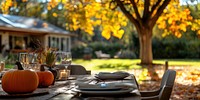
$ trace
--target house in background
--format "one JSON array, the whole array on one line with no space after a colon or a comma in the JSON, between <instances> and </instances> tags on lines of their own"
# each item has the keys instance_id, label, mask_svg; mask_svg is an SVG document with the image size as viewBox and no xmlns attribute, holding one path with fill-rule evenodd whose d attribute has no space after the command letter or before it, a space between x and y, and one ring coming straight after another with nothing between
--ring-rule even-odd
<instances>
[{"instance_id":1,"label":"house in background","mask_svg":"<svg viewBox=\"0 0 200 100\"><path fill-rule=\"evenodd\" d=\"M73 34L68 32L69 31L64 30L46 22L39 19L25 17L19 16L8 15L4 15L0 14L0 43L1 49L14 51L18 51L28 50L26 49L32 46L31 41L31 39L36 39L40 40L43 46L46 47L53 47L57 48L61 51L65 51L69 52L71 48L71 36L75 36Z\"/></svg>"}]
</instances>

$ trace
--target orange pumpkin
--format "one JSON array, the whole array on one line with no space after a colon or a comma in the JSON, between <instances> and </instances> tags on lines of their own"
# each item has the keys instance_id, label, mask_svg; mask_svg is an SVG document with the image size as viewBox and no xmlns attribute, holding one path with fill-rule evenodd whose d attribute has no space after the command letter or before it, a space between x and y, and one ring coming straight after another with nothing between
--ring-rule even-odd
<instances>
[{"instance_id":1,"label":"orange pumpkin","mask_svg":"<svg viewBox=\"0 0 200 100\"><path fill-rule=\"evenodd\" d=\"M40 71L37 72L37 74L39 78L39 83L38 87L46 87L50 86L53 82L54 78L53 73L49 71L45 71L44 66L41 66Z\"/></svg>"},{"instance_id":2,"label":"orange pumpkin","mask_svg":"<svg viewBox=\"0 0 200 100\"><path fill-rule=\"evenodd\" d=\"M2 78L2 86L3 90L9 94L17 94L26 93L30 93L37 89L39 82L38 76L37 76L36 72L29 70L23 70L23 68L20 63L20 62L15 63L18 65L18 70L10 70L5 73Z\"/></svg>"}]
</instances>

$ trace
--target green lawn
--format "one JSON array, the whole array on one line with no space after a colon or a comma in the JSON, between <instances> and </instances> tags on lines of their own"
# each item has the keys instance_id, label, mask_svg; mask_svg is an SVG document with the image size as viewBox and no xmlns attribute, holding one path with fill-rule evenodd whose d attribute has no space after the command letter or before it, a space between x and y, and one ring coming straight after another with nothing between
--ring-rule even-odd
<instances>
[{"instance_id":1,"label":"green lawn","mask_svg":"<svg viewBox=\"0 0 200 100\"><path fill-rule=\"evenodd\" d=\"M141 68L142 67L136 64L140 63L140 60L138 59L97 59L87 60L77 59L73 59L73 63L83 65L87 70L98 71L109 71L124 70L128 70ZM190 66L195 67L199 67L200 65L200 59L164 59L160 59L158 60L154 60L153 63L158 64L162 64L164 65L166 60L168 61L170 67L171 66L181 66L179 67L183 66L185 67L187 66L192 67ZM13 68L13 65L7 64L6 63L6 68Z\"/></svg>"},{"instance_id":2,"label":"green lawn","mask_svg":"<svg viewBox=\"0 0 200 100\"><path fill-rule=\"evenodd\" d=\"M128 70L136 68L140 68L142 67L136 64L140 63L140 60L138 59L97 59L87 60L77 59L73 59L73 63L80 64L84 66L87 70L91 70L96 71L94 70L103 71L107 71L124 70ZM160 59L158 60L154 60L153 63L158 64L162 64L164 65L166 60L167 61L168 61L169 66L185 66L183 67L188 66L199 67L200 65L200 60L198 59L166 59L160 60Z\"/></svg>"}]
</instances>

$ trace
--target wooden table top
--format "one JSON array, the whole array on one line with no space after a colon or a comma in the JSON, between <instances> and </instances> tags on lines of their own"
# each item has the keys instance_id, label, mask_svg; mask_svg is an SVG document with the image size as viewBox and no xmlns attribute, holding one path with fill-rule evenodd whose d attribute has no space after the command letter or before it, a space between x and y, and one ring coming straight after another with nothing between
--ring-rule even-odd
<instances>
[{"instance_id":1,"label":"wooden table top","mask_svg":"<svg viewBox=\"0 0 200 100\"><path fill-rule=\"evenodd\" d=\"M0 89L0 99L8 99L6 98L17 100L55 100L115 100L116 98L119 100L141 100L140 98L140 94L138 89L134 89L132 92L125 95L106 96L85 96L78 92L73 90L77 87L76 86L75 83L78 82L84 81L84 82L88 81L89 82L98 82L94 76L90 75L72 75L71 74L70 79L60 81L56 81L55 84L56 85L51 86L48 88L40 88L36 89L33 93L16 95L10 95L4 92L1 86ZM133 79L134 77L129 76L127 79L123 80L113 80L103 81L104 83L109 82L115 82L113 83L120 82L128 82L136 84L135 80Z\"/></svg>"}]
</instances>

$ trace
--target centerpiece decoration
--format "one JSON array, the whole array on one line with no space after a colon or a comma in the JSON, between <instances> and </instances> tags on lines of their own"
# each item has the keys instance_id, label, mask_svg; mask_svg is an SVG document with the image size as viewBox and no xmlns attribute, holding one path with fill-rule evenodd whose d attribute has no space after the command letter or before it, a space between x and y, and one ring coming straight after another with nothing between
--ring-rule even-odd
<instances>
[{"instance_id":1,"label":"centerpiece decoration","mask_svg":"<svg viewBox=\"0 0 200 100\"><path fill-rule=\"evenodd\" d=\"M38 74L37 76L36 72L29 70L24 70L20 62L16 62L16 64L18 68L17 70L10 70L5 73L2 78L2 87L5 92L9 94L17 94L30 93L37 89L39 83Z\"/></svg>"},{"instance_id":2,"label":"centerpiece decoration","mask_svg":"<svg viewBox=\"0 0 200 100\"><path fill-rule=\"evenodd\" d=\"M49 71L45 71L45 69L43 65L41 65L40 69L41 70L37 72L37 74L39 78L39 83L38 87L46 87L50 86L53 82L54 81L54 77L53 73Z\"/></svg>"},{"instance_id":3,"label":"centerpiece decoration","mask_svg":"<svg viewBox=\"0 0 200 100\"><path fill-rule=\"evenodd\" d=\"M56 53L57 49L55 48L44 48L41 44L41 42L37 40L36 42L35 42L38 48L37 48L35 52L37 53L37 60L40 65L42 65L39 67L43 66L47 67L49 71L51 71L53 73L54 79L52 85L54 85L55 81L55 80L57 77L57 72L55 68L54 68L56 60L57 55Z\"/></svg>"},{"instance_id":4,"label":"centerpiece decoration","mask_svg":"<svg viewBox=\"0 0 200 100\"><path fill-rule=\"evenodd\" d=\"M54 68L56 60L56 55L57 57L56 53L56 49L50 48L48 49L47 49L46 53L46 57L45 62L46 60L46 66L50 69L48 70L52 72L54 76L54 80L52 84L53 86L55 82L55 80L57 77L57 72L55 68Z\"/></svg>"}]
</instances>

